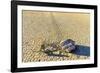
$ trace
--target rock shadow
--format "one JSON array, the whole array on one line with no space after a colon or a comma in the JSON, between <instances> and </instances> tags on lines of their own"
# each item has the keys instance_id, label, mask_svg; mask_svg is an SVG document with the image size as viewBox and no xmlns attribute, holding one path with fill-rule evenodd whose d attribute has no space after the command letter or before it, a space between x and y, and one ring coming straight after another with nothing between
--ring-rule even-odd
<instances>
[{"instance_id":1,"label":"rock shadow","mask_svg":"<svg viewBox=\"0 0 100 73\"><path fill-rule=\"evenodd\" d=\"M76 45L76 49L71 52L70 53L82 56L90 56L90 47L88 46L80 45ZM66 55L56 54L48 54L47 52L48 56L55 56L62 57L66 57Z\"/></svg>"},{"instance_id":2,"label":"rock shadow","mask_svg":"<svg viewBox=\"0 0 100 73\"><path fill-rule=\"evenodd\" d=\"M77 55L88 56L90 56L90 47L88 46L80 45L76 45L76 49L71 52L75 54Z\"/></svg>"}]
</instances>

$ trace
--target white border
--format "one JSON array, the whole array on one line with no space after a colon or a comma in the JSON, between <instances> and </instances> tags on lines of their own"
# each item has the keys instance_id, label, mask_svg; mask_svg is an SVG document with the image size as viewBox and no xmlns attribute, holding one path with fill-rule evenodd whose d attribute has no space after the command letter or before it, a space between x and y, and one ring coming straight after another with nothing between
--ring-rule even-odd
<instances>
[{"instance_id":1,"label":"white border","mask_svg":"<svg viewBox=\"0 0 100 73\"><path fill-rule=\"evenodd\" d=\"M63 8L51 7L47 7L33 6L27 6L19 5L18 8L18 18L17 16L18 20L17 18L18 22L18 43L17 47L18 45L17 57L18 57L17 61L18 63L17 64L18 68L29 67L35 67L46 66L50 66L65 65L70 65L85 64L93 64L94 62L94 10L90 9L82 9L68 8ZM23 63L22 60L22 12L23 8L25 10L37 10L41 11L39 10L44 11L58 11L62 12L60 11L65 12L80 12L84 13L82 12L89 13L90 13L90 32L91 30L90 35L90 49L91 47L90 54L90 59L88 60L79 60L65 61L50 62L32 62L28 63L30 62L26 63Z\"/></svg>"}]
</instances>

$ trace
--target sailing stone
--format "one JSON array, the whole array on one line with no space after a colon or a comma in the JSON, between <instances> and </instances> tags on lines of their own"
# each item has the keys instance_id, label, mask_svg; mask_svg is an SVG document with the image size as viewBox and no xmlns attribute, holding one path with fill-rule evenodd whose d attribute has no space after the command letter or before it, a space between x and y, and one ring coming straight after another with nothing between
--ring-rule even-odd
<instances>
[{"instance_id":1,"label":"sailing stone","mask_svg":"<svg viewBox=\"0 0 100 73\"><path fill-rule=\"evenodd\" d=\"M71 40L73 39L68 39L66 40L65 40L61 42L61 46L63 50L66 50L66 52L70 52L74 50L75 50L75 41Z\"/></svg>"}]
</instances>

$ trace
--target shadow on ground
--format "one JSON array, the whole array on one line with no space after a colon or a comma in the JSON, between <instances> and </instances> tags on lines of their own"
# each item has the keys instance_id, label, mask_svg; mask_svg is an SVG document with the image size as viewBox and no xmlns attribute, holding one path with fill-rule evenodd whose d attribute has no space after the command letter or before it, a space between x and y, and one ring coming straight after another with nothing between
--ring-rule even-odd
<instances>
[{"instance_id":1,"label":"shadow on ground","mask_svg":"<svg viewBox=\"0 0 100 73\"><path fill-rule=\"evenodd\" d=\"M72 53L77 55L86 56L90 56L90 47L89 46L77 45L76 44L76 49L71 52ZM56 54L48 54L48 56L55 56L64 57L66 55Z\"/></svg>"},{"instance_id":2,"label":"shadow on ground","mask_svg":"<svg viewBox=\"0 0 100 73\"><path fill-rule=\"evenodd\" d=\"M75 50L71 52L77 55L88 56L90 56L90 47L89 46L77 45L76 46L76 50Z\"/></svg>"}]
</instances>

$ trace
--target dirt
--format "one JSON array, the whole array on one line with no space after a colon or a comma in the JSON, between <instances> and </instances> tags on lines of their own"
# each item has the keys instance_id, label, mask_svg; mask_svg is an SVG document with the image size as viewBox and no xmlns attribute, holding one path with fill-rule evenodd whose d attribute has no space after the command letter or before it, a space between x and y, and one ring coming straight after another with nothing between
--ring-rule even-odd
<instances>
[{"instance_id":1,"label":"dirt","mask_svg":"<svg viewBox=\"0 0 100 73\"><path fill-rule=\"evenodd\" d=\"M53 56L55 55L50 56L45 53L42 51L40 51L41 47L41 45L45 42L51 43L52 42L61 41L67 39L72 39L77 43L75 44L89 46L90 44L90 21L89 23L90 19L90 15L85 13L72 13L56 12L46 12L30 11L24 11L22 12L23 18L23 29L22 40L23 38L22 45L22 59L23 57L22 61L25 62L30 62L47 61L60 61L67 60L65 61L69 60L88 59L90 58L87 56L77 55L72 53L68 53L68 55L66 56Z\"/></svg>"}]
</instances>

